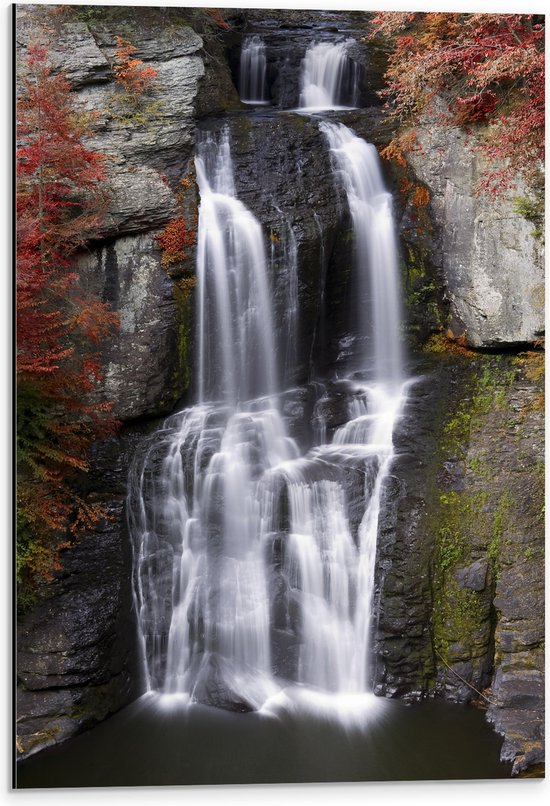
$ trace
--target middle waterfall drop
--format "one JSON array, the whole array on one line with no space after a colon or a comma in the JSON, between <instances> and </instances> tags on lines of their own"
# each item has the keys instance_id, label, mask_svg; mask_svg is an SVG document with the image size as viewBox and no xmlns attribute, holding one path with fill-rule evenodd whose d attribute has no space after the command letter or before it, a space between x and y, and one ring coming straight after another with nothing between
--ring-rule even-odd
<instances>
[{"instance_id":1,"label":"middle waterfall drop","mask_svg":"<svg viewBox=\"0 0 550 806\"><path fill-rule=\"evenodd\" d=\"M289 263L282 276L294 277L292 317L277 313L262 225L237 196L228 128L199 137L196 164L200 201L197 246L197 330L199 403L171 417L147 444L133 471L128 505L135 558L134 585L147 689L179 694L197 702L239 711L288 707L321 696L342 717L342 698L372 692L371 644L375 574L376 541L383 486L393 458L392 431L403 404L396 295L391 209L371 148L347 129L322 124L337 176L344 187L358 244L368 247L369 260L356 260L355 273L368 275L368 295L383 314L379 341L360 336L360 365L348 366L349 380L330 382L339 401L346 401L346 414L331 439L301 452L285 417L283 375L292 376L291 358L298 318L298 246L286 211L281 211L281 228L288 231L288 245L279 252ZM376 272L391 279L372 279Z\"/></svg>"}]
</instances>

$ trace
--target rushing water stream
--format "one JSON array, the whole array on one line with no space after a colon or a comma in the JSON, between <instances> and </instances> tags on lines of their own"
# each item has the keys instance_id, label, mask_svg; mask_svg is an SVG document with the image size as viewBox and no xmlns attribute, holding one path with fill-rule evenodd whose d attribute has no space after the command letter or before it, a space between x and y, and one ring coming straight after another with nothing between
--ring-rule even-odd
<instances>
[{"instance_id":1,"label":"rushing water stream","mask_svg":"<svg viewBox=\"0 0 550 806\"><path fill-rule=\"evenodd\" d=\"M349 312L355 339L354 359L338 369L349 417L328 443L319 404L317 442L305 454L290 434L281 403L295 360L299 318L297 246L290 219L286 247L287 311L282 322L276 316L270 255L262 225L237 195L228 128L204 133L197 140L196 169L200 198L197 249L197 403L170 418L146 444L131 473L127 505L134 550L134 588L146 697L112 722L121 740L157 732L159 718L171 737L160 756L172 759L174 745L183 740L186 760L173 758L171 769L140 778L129 771L104 775L104 783L165 783L430 778L413 758L387 766L398 731L417 731L414 738L431 736L418 713L372 695L371 653L377 536L383 486L393 460L392 432L405 402L407 386L401 350L397 252L391 197L384 186L376 150L343 124L321 118L319 124L333 163L334 176L347 198L355 238L354 309ZM340 109L357 103L358 75L345 42L313 44L303 58L298 112ZM264 104L267 98L265 46L256 35L243 42L240 77L241 98L248 104ZM257 765L205 767L199 749L211 731L235 744L235 755L244 758L256 753ZM82 737L71 745L101 762L99 727L96 741ZM335 765L323 762L325 746L336 759L342 739L357 749ZM487 775L502 775L495 738ZM350 499L354 495L364 502L358 524L350 516ZM250 712L250 736L228 711ZM312 758L305 759L288 739L302 735ZM460 769L437 761L443 777L461 777ZM282 741L290 747L288 758L278 758ZM457 753L465 753L457 728ZM275 761L260 760L272 751ZM359 483L349 487L350 473Z\"/></svg>"}]
</instances>

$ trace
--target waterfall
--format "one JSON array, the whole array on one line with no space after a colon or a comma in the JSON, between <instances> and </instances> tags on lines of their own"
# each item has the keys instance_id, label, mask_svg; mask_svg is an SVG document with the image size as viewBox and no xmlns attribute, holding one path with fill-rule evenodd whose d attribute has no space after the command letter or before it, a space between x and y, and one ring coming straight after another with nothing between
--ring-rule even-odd
<instances>
[{"instance_id":1,"label":"waterfall","mask_svg":"<svg viewBox=\"0 0 550 806\"><path fill-rule=\"evenodd\" d=\"M391 194L385 189L379 165L379 158L375 147L357 136L343 124L335 124L324 121L319 125L328 140L335 163L346 193L353 223L357 268L356 273L357 285L355 320L359 337L365 345L369 339L372 343L373 377L379 381L389 382L395 389L402 383L403 377L399 326L401 319L399 305L398 262ZM361 359L362 367L367 363L364 354Z\"/></svg>"},{"instance_id":2,"label":"waterfall","mask_svg":"<svg viewBox=\"0 0 550 806\"><path fill-rule=\"evenodd\" d=\"M252 36L245 39L242 45L240 61L240 97L242 102L247 104L258 105L269 103L266 80L266 62L265 45L259 36Z\"/></svg>"},{"instance_id":3,"label":"waterfall","mask_svg":"<svg viewBox=\"0 0 550 806\"><path fill-rule=\"evenodd\" d=\"M353 40L349 40L335 44L323 42L313 45L307 50L302 65L299 107L304 111L318 111L342 108L347 105L354 107L357 103L359 78L357 64L348 57L347 52L349 45Z\"/></svg>"},{"instance_id":4,"label":"waterfall","mask_svg":"<svg viewBox=\"0 0 550 806\"><path fill-rule=\"evenodd\" d=\"M265 249L260 223L235 196L233 173L227 130L223 130L219 143L208 135L199 143L196 161L197 180L201 197L199 216L197 255L197 275L199 287L199 398L201 402L207 397L220 396L232 403L262 394L273 394L276 388L275 345Z\"/></svg>"},{"instance_id":5,"label":"waterfall","mask_svg":"<svg viewBox=\"0 0 550 806\"><path fill-rule=\"evenodd\" d=\"M281 332L275 330L274 291L269 280L264 235L258 221L237 196L228 130L200 135L197 144L196 167L200 198L197 246L197 288L198 404L170 417L146 445L132 472L127 503L134 548L134 586L147 688L238 711L307 705L334 708L340 719L350 714L342 698L368 695L372 690L371 650L376 548L382 491L393 457L392 433L403 404L401 359L398 332L397 276L391 202L383 185L374 149L344 127L321 123L350 207L357 246L356 270L363 317L375 323L359 335L360 363L348 380L322 385L315 416L319 441L303 456L286 429L275 355L284 356L281 377L292 378L298 318L298 245L290 221L286 221L288 235L279 250L280 274L290 285L280 297L289 309L277 318ZM329 440L322 406L330 403L332 393L347 406L345 421ZM365 502L362 517L352 516L352 500Z\"/></svg>"}]
</instances>

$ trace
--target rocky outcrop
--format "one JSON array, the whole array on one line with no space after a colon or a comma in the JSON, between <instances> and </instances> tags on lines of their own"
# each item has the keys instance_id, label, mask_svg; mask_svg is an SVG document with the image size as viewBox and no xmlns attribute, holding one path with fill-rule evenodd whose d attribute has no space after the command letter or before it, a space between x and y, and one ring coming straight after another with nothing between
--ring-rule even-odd
<instances>
[{"instance_id":1,"label":"rocky outcrop","mask_svg":"<svg viewBox=\"0 0 550 806\"><path fill-rule=\"evenodd\" d=\"M81 282L94 291L120 315L120 329L101 349L105 382L99 396L111 402L117 419L131 421L170 412L189 386L192 339L192 280L187 263L168 275L162 267L156 235L176 213L175 188L188 169L194 141L196 102L204 69L201 38L181 18L166 26L159 25L160 10L135 9L121 21L118 9L81 9L84 20L43 7L18 7L17 41L20 66L24 70L24 50L30 41L46 44L53 64L64 68L76 92L76 102L96 113L95 131L87 146L106 155L110 204L100 240L79 258ZM62 570L40 592L38 605L20 619L18 633L18 743L22 756L63 740L127 704L141 692L131 586L131 551L125 524L126 480L138 425L99 447L89 478L83 480L81 494L92 501L105 501L109 518L62 555ZM134 107L113 80L115 33L129 39L137 48L136 55L158 70L154 91ZM190 181L187 203L196 205L195 189Z\"/></svg>"},{"instance_id":2,"label":"rocky outcrop","mask_svg":"<svg viewBox=\"0 0 550 806\"><path fill-rule=\"evenodd\" d=\"M539 367L525 364L519 384L507 396L506 440L502 440L503 432L493 432L493 439L485 445L487 454L496 453L503 469L500 486L511 502L502 520L502 531L499 544L499 569L494 604L497 620L495 635L495 662L489 718L505 738L501 757L513 761L515 774L544 761L544 608L545 594L542 570L544 566L544 406L541 357Z\"/></svg>"},{"instance_id":3,"label":"rocky outcrop","mask_svg":"<svg viewBox=\"0 0 550 806\"><path fill-rule=\"evenodd\" d=\"M123 524L127 466L134 449L135 434L128 432L99 445L94 460L94 470L87 483L94 491L93 500L103 502L108 516L93 531L82 534L72 548L62 551L62 569L56 576L55 582L46 585L41 602L18 624L17 637L18 650L17 729L18 751L22 757L62 741L84 728L91 726L139 696L141 687L131 585L131 548Z\"/></svg>"},{"instance_id":4,"label":"rocky outcrop","mask_svg":"<svg viewBox=\"0 0 550 806\"><path fill-rule=\"evenodd\" d=\"M544 263L542 241L534 233L534 224L519 214L514 198L532 195L519 181L518 187L494 198L487 194L477 192L477 186L487 165L479 151L475 151L475 139L459 128L434 124L432 120L416 129L419 148L410 155L410 161L419 180L427 186L431 195L430 209L436 228L429 258L443 278L452 313L451 327L456 337L464 335L472 347L491 348L532 343L544 333Z\"/></svg>"},{"instance_id":5,"label":"rocky outcrop","mask_svg":"<svg viewBox=\"0 0 550 806\"><path fill-rule=\"evenodd\" d=\"M80 261L81 277L119 314L120 326L102 346L104 377L101 393L103 399L111 402L113 414L117 419L130 420L154 413L169 413L187 389L190 381L189 368L192 356L192 334L190 330L192 295L183 293L174 293L178 282L159 269L160 251L152 233L116 238L105 243ZM159 362L158 355L166 357Z\"/></svg>"},{"instance_id":6,"label":"rocky outcrop","mask_svg":"<svg viewBox=\"0 0 550 806\"><path fill-rule=\"evenodd\" d=\"M100 9L93 13L84 10L55 14L46 8L22 7L18 9L17 38L22 70L24 49L30 42L39 41L46 45L53 65L64 69L76 92L76 104L94 113L94 132L86 145L106 156L107 179L104 187L110 203L102 228L102 237L80 261L82 282L94 290L121 315L121 331L105 345L102 354L105 384L101 397L114 403L114 415L125 420L169 412L188 388L193 305L186 287L166 275L160 264L161 254L154 237L178 213L175 193L182 178L192 172L191 158L195 133L195 108L205 70L203 40L187 23L185 16L166 16L163 9L135 9L120 15L120 9ZM158 72L152 88L136 101L113 79L118 34L136 47L136 56ZM194 264L193 250L189 248L188 273ZM191 202L196 206L196 193L191 187ZM208 92L211 101L215 90L210 86Z\"/></svg>"},{"instance_id":7,"label":"rocky outcrop","mask_svg":"<svg viewBox=\"0 0 550 806\"><path fill-rule=\"evenodd\" d=\"M434 694L459 702L476 701L488 709L488 717L504 736L502 760L512 761L515 774L543 760L543 708L544 587L540 571L544 538L543 515L543 405L542 354L528 353L515 358L443 353L427 353L416 367L420 379L410 387L408 403L395 437L397 458L385 492L386 503L379 529L377 589L379 616L376 631L376 690L388 696L415 698Z\"/></svg>"}]
</instances>

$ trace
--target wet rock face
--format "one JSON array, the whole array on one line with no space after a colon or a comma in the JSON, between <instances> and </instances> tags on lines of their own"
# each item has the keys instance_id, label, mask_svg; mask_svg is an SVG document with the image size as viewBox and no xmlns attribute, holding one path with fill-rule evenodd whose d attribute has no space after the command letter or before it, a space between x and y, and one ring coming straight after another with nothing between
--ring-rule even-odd
<instances>
[{"instance_id":1,"label":"wet rock face","mask_svg":"<svg viewBox=\"0 0 550 806\"><path fill-rule=\"evenodd\" d=\"M513 762L514 775L543 760L543 670L544 594L541 570L543 538L543 433L541 357L535 358L428 356L411 368L419 379L410 389L408 403L395 435L396 457L391 477L387 481L379 528L377 580L377 620L375 634L375 692L412 699L432 694L461 703L477 700L488 707L488 717L504 736L502 759Z\"/></svg>"},{"instance_id":2,"label":"wet rock face","mask_svg":"<svg viewBox=\"0 0 550 806\"><path fill-rule=\"evenodd\" d=\"M451 325L456 337L465 333L468 343L475 347L491 348L533 342L544 332L544 264L542 243L533 236L534 224L519 215L515 208L514 197L530 196L528 191L520 186L498 198L476 193L476 187L486 166L480 154L475 154L467 134L458 128L437 126L432 123L416 130L422 150L411 154L410 161L419 179L427 185L431 194L431 209L436 225L436 231L431 260L443 278L450 301L453 319Z\"/></svg>"},{"instance_id":3,"label":"wet rock face","mask_svg":"<svg viewBox=\"0 0 550 806\"><path fill-rule=\"evenodd\" d=\"M229 129L237 197L256 215L264 230L275 305L274 319L279 329L277 336L281 347L278 363L281 378L286 371L286 385L306 382L313 365L320 369L336 359L339 341L347 331L346 315L353 250L347 210L341 191L334 184L329 150L315 120L292 113L286 115L267 113L260 118L243 115L224 121L210 121L202 125L213 133L227 125ZM286 343L284 334L289 310L292 305L297 306L297 338L292 345ZM297 271L297 300L292 298L292 263Z\"/></svg>"},{"instance_id":4,"label":"wet rock face","mask_svg":"<svg viewBox=\"0 0 550 806\"><path fill-rule=\"evenodd\" d=\"M374 640L375 669L374 688L376 694L414 699L427 695L433 684L435 669L431 633L432 592L431 565L434 546L433 537L423 528L430 504L429 486L432 480L432 461L437 450L438 430L433 424L441 421L452 390L452 371L446 368L434 376L434 367L425 359L415 365L412 374L417 376L417 382L410 387L407 403L394 435L395 459L383 493L378 535L376 585L376 622Z\"/></svg>"},{"instance_id":5,"label":"wet rock face","mask_svg":"<svg viewBox=\"0 0 550 806\"><path fill-rule=\"evenodd\" d=\"M542 397L542 381L523 376L519 385L509 393L509 430L515 436L511 447L495 436L493 445L505 462L503 480L513 503L506 512L500 544L500 563L494 603L497 619L495 634L495 662L489 718L505 737L502 753L503 759L513 761L515 774L544 761L544 584L542 569L544 564L543 488L544 436Z\"/></svg>"},{"instance_id":6,"label":"wet rock face","mask_svg":"<svg viewBox=\"0 0 550 806\"><path fill-rule=\"evenodd\" d=\"M93 473L88 483L106 503L109 519L104 521L91 533L83 534L73 548L63 551L62 569L44 591L45 597L18 625L17 640L18 653L17 728L20 753L22 757L69 737L83 728L91 726L134 699L141 693L131 586L131 562L129 538L121 526L126 492L126 466L133 451L136 435L128 432L123 436L106 441L97 451Z\"/></svg>"}]
</instances>

